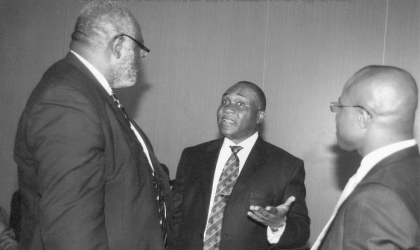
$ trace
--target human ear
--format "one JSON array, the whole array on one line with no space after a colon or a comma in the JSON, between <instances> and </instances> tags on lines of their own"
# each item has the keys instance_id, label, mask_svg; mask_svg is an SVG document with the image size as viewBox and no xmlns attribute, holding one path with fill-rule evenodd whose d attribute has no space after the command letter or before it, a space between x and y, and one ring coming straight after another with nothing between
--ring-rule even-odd
<instances>
[{"instance_id":1,"label":"human ear","mask_svg":"<svg viewBox=\"0 0 420 250\"><path fill-rule=\"evenodd\" d=\"M124 37L119 37L113 41L111 45L111 51L114 56L118 59L120 59L121 58L123 42Z\"/></svg>"},{"instance_id":2,"label":"human ear","mask_svg":"<svg viewBox=\"0 0 420 250\"><path fill-rule=\"evenodd\" d=\"M265 115L265 111L261 110L259 112L258 110L257 117L257 124L261 124L263 122Z\"/></svg>"},{"instance_id":3,"label":"human ear","mask_svg":"<svg viewBox=\"0 0 420 250\"><path fill-rule=\"evenodd\" d=\"M368 127L371 117L365 110L361 110L358 114L357 116L358 126L363 129Z\"/></svg>"}]
</instances>

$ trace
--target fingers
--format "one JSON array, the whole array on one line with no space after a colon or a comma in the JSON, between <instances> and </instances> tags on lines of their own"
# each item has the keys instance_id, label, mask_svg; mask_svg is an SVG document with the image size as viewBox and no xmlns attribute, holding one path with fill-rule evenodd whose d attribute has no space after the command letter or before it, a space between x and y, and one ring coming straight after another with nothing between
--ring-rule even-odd
<instances>
[{"instance_id":1,"label":"fingers","mask_svg":"<svg viewBox=\"0 0 420 250\"><path fill-rule=\"evenodd\" d=\"M246 213L249 215L247 216L249 216L256 221L261 223L265 224L265 221L264 221L257 216L253 213L251 212Z\"/></svg>"},{"instance_id":2,"label":"fingers","mask_svg":"<svg viewBox=\"0 0 420 250\"><path fill-rule=\"evenodd\" d=\"M270 218L271 213L268 212L264 209L258 206L250 206L250 210L247 214L252 218L255 220L264 224L268 223L267 222Z\"/></svg>"},{"instance_id":3,"label":"fingers","mask_svg":"<svg viewBox=\"0 0 420 250\"><path fill-rule=\"evenodd\" d=\"M277 209L276 208L271 206L267 206L265 210L272 214L276 213L277 211Z\"/></svg>"},{"instance_id":4,"label":"fingers","mask_svg":"<svg viewBox=\"0 0 420 250\"><path fill-rule=\"evenodd\" d=\"M285 203L280 205L276 207L270 206L263 208L259 206L250 205L250 210L247 214L253 219L268 226L273 226L278 227L284 225L285 219L285 217L291 205L295 200L295 196L292 196L287 199Z\"/></svg>"},{"instance_id":5,"label":"fingers","mask_svg":"<svg viewBox=\"0 0 420 250\"><path fill-rule=\"evenodd\" d=\"M293 202L295 201L295 197L294 196L290 196L292 197L289 197L283 205L284 206L290 207Z\"/></svg>"},{"instance_id":6,"label":"fingers","mask_svg":"<svg viewBox=\"0 0 420 250\"><path fill-rule=\"evenodd\" d=\"M250 208L251 211L255 214L256 214L260 217L264 217L268 215L267 211L261 207L257 206L255 206L251 205Z\"/></svg>"},{"instance_id":7,"label":"fingers","mask_svg":"<svg viewBox=\"0 0 420 250\"><path fill-rule=\"evenodd\" d=\"M267 220L268 218L272 213L261 207L257 206L250 206L250 210L252 211L248 212L248 214L252 214L262 220Z\"/></svg>"},{"instance_id":8,"label":"fingers","mask_svg":"<svg viewBox=\"0 0 420 250\"><path fill-rule=\"evenodd\" d=\"M263 221L259 218L262 217L264 217L258 212L260 208L261 207L256 206L252 206L251 204L250 209L251 210L247 212L248 215L254 219L260 222Z\"/></svg>"}]
</instances>

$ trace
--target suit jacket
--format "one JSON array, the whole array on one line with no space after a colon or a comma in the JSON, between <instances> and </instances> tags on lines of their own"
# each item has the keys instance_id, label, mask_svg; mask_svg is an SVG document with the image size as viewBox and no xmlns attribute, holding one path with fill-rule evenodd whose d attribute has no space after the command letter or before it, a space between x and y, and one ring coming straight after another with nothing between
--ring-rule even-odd
<instances>
[{"instance_id":1,"label":"suit jacket","mask_svg":"<svg viewBox=\"0 0 420 250\"><path fill-rule=\"evenodd\" d=\"M403 249L416 250L420 249L420 158L418 148L414 146L392 154L374 166L341 206L326 235L319 249L326 250L348 250L359 249L380 250Z\"/></svg>"},{"instance_id":2,"label":"suit jacket","mask_svg":"<svg viewBox=\"0 0 420 250\"><path fill-rule=\"evenodd\" d=\"M159 221L158 205L152 178L152 171L140 144L120 109L116 105L113 100L91 73L71 52L66 57L49 68L30 96L20 120L15 143L15 160L18 164L19 176L19 186L22 197L22 229L20 241L20 249L51 249L55 250L68 249L108 249L112 250L139 249L163 250L164 246ZM153 152L150 142L135 122L131 121L140 133L146 144L157 176L163 189L168 209L170 206L170 194L168 180Z\"/></svg>"},{"instance_id":3,"label":"suit jacket","mask_svg":"<svg viewBox=\"0 0 420 250\"><path fill-rule=\"evenodd\" d=\"M303 161L275 146L266 142L259 137L249 155L238 178L225 208L222 226L220 250L227 250L288 249L304 246L309 236L309 227L310 221L305 201L306 190L304 184L305 173ZM173 188L173 227L178 237L178 249L187 250L196 250L203 249L203 235L206 224L215 169L221 147L223 143L223 138L185 149L182 154L177 173L175 184ZM289 211L285 230L278 244L273 246L268 243L267 236L267 227L251 219L247 214L251 203L263 206L277 206L284 203L291 196L295 196L296 200Z\"/></svg>"}]
</instances>

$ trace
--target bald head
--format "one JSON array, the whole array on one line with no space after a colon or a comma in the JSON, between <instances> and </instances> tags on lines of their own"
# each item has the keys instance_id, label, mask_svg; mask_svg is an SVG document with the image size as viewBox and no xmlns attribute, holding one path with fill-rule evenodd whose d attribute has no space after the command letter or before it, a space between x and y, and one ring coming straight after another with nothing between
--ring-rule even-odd
<instances>
[{"instance_id":1,"label":"bald head","mask_svg":"<svg viewBox=\"0 0 420 250\"><path fill-rule=\"evenodd\" d=\"M364 107L373 115L393 125L400 127L408 126L411 127L414 120L418 99L417 86L415 81L409 73L399 68L387 66L368 66L358 71L346 84L344 90L355 99L356 103Z\"/></svg>"},{"instance_id":2,"label":"bald head","mask_svg":"<svg viewBox=\"0 0 420 250\"><path fill-rule=\"evenodd\" d=\"M123 33L135 37L136 30L140 28L137 22L128 9L119 3L111 1L94 1L84 7L76 23L74 32L72 34L72 41L70 47L82 46L91 50L96 51L104 50L115 36Z\"/></svg>"},{"instance_id":3,"label":"bald head","mask_svg":"<svg viewBox=\"0 0 420 250\"><path fill-rule=\"evenodd\" d=\"M337 129L337 137L345 149L356 149L360 152L369 152L383 146L400 141L413 138L413 132L415 115L418 99L418 92L416 83L413 77L407 72L399 68L387 66L367 66L356 73L348 80L344 87L340 100L341 105L350 105L360 108L343 110L336 115Z\"/></svg>"}]
</instances>

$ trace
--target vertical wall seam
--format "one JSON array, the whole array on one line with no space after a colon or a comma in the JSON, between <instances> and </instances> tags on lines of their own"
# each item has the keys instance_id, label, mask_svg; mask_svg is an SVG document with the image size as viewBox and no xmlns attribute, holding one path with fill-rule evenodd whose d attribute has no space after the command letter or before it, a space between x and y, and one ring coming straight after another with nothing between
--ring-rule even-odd
<instances>
[{"instance_id":1,"label":"vertical wall seam","mask_svg":"<svg viewBox=\"0 0 420 250\"><path fill-rule=\"evenodd\" d=\"M388 18L389 4L389 0L387 0L386 12L385 21L384 39L383 44L383 54L382 65L386 64L385 63L385 57L386 47L387 31Z\"/></svg>"},{"instance_id":2,"label":"vertical wall seam","mask_svg":"<svg viewBox=\"0 0 420 250\"><path fill-rule=\"evenodd\" d=\"M267 52L268 34L268 28L269 10L269 6L270 0L266 0L267 2L266 22L265 33L264 50L263 68L263 76L262 87L261 85L262 90L264 90L265 82L266 66Z\"/></svg>"}]
</instances>

